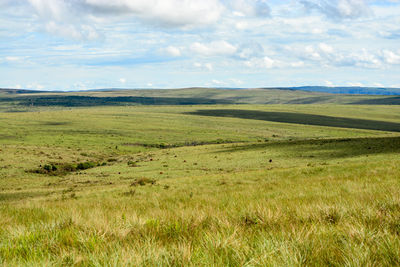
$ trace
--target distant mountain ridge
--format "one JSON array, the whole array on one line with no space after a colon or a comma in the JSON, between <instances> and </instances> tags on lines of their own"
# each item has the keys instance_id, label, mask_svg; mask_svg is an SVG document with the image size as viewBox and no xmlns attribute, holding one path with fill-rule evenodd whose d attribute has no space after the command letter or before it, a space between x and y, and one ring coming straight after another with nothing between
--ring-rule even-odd
<instances>
[{"instance_id":1,"label":"distant mountain ridge","mask_svg":"<svg viewBox=\"0 0 400 267\"><path fill-rule=\"evenodd\" d=\"M318 86L302 86L298 87L288 87L268 88L265 89L274 89L289 90L287 89L296 90L316 92L321 92L335 94L352 94L375 95L400 95L400 88L378 87L338 87Z\"/></svg>"},{"instance_id":2,"label":"distant mountain ridge","mask_svg":"<svg viewBox=\"0 0 400 267\"><path fill-rule=\"evenodd\" d=\"M252 88L241 88L219 87L196 87L173 89L161 89L125 88L127 89L119 88L111 88L95 89L75 91L64 91L67 92L105 92L109 91L130 90L174 90L197 89L210 89L233 90L263 89L273 90L296 91L317 92L333 94L342 94L365 95L400 95L400 88L382 87L356 87L352 86L344 87L336 86L338 87L318 86L300 86L298 87L274 87ZM59 90L47 91L43 91L24 89L0 88L0 93L15 94L45 93L50 93L55 92L59 93L64 92Z\"/></svg>"},{"instance_id":3,"label":"distant mountain ridge","mask_svg":"<svg viewBox=\"0 0 400 267\"><path fill-rule=\"evenodd\" d=\"M352 104L375 105L400 105L400 95L340 94L335 94L310 90L319 89L314 87L307 87L309 91L296 88L270 89L265 88L243 89L199 88L167 89L110 89L66 92L56 91L45 92L41 91L31 91L16 89L14 90L10 89L0 90L0 106L6 107L46 107L50 106L73 107L105 106L132 105L204 105L227 104ZM355 89L357 93L361 93L360 89Z\"/></svg>"},{"instance_id":4,"label":"distant mountain ridge","mask_svg":"<svg viewBox=\"0 0 400 267\"><path fill-rule=\"evenodd\" d=\"M43 93L47 91L32 90L28 89L20 89L4 88L0 88L0 93L17 94L22 94L39 93Z\"/></svg>"}]
</instances>

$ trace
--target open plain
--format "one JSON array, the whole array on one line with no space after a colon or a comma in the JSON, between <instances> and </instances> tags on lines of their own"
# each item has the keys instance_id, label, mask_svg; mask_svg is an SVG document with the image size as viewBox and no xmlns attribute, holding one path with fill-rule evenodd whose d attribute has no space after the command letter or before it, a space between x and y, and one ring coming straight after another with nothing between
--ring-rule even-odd
<instances>
[{"instance_id":1,"label":"open plain","mask_svg":"<svg viewBox=\"0 0 400 267\"><path fill-rule=\"evenodd\" d=\"M396 105L360 105L335 103L313 104L202 104L170 105L169 100L161 105L147 105L129 102L106 105L100 100L92 103L41 105L28 94L12 94L3 91L0 119L0 265L114 266L118 265L167 266L378 266L400 265L400 107ZM38 94L38 99L49 95Z\"/></svg>"}]
</instances>

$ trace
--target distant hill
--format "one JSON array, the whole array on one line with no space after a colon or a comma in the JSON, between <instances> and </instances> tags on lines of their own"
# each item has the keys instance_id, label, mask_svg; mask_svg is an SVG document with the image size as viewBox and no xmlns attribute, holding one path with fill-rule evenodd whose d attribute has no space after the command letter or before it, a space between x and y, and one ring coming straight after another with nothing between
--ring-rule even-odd
<instances>
[{"instance_id":1,"label":"distant hill","mask_svg":"<svg viewBox=\"0 0 400 267\"><path fill-rule=\"evenodd\" d=\"M72 92L50 92L26 90L0 89L0 106L4 107L44 107L49 106L72 107L105 106L132 105L204 105L227 104L325 104L329 103L336 104L390 105L400 105L400 96L356 94L334 94L325 92L313 91L312 90L322 90L328 87L300 87L296 88L267 88L245 89L197 88L173 89L108 89ZM337 90L351 90L343 88L337 88ZM357 88L350 87L354 90L362 90Z\"/></svg>"},{"instance_id":2,"label":"distant hill","mask_svg":"<svg viewBox=\"0 0 400 267\"><path fill-rule=\"evenodd\" d=\"M315 92L319 92L333 94L347 94L360 95L358 94L367 95L400 95L400 88L380 87L339 87L317 86L300 86L298 87L276 87L254 88L255 89L279 90L290 91L298 91ZM200 90L218 89L223 90L249 90L249 88L227 88L223 87L213 88L191 87L193 88L171 89L131 89L111 88L95 89L80 91L67 91L72 93L75 92L108 92L126 90L133 91L147 91L160 92L166 90L191 90L195 89ZM41 93L45 93L54 92L61 93L64 91L42 91L23 89L4 89L0 88L0 93L17 94Z\"/></svg>"},{"instance_id":3,"label":"distant hill","mask_svg":"<svg viewBox=\"0 0 400 267\"><path fill-rule=\"evenodd\" d=\"M316 86L303 86L301 87L276 88L274 89L281 89L285 90L289 89L294 90L299 90L317 92L321 92L337 94L356 94L379 95L400 95L400 88L395 88L373 87L338 87ZM266 89L270 89L272 88L268 88Z\"/></svg>"},{"instance_id":4,"label":"distant hill","mask_svg":"<svg viewBox=\"0 0 400 267\"><path fill-rule=\"evenodd\" d=\"M25 89L14 89L4 88L0 88L0 94L23 94L38 93L42 93L46 91L31 90Z\"/></svg>"}]
</instances>

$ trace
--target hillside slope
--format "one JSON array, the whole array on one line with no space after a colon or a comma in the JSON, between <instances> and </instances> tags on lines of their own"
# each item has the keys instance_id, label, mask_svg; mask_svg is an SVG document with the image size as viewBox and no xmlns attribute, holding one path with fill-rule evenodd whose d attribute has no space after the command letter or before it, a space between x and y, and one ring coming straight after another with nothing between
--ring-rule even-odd
<instances>
[{"instance_id":1,"label":"hillside slope","mask_svg":"<svg viewBox=\"0 0 400 267\"><path fill-rule=\"evenodd\" d=\"M109 90L66 92L38 92L23 90L0 90L0 106L4 108L6 106L20 107L33 106L39 107L44 106L55 106L68 107L138 105L182 105L227 104L326 104L330 103L335 104L341 104L396 105L400 104L400 98L396 96L348 95L350 94L334 94L286 89L225 89L203 88L185 88L185 89L129 90Z\"/></svg>"}]
</instances>

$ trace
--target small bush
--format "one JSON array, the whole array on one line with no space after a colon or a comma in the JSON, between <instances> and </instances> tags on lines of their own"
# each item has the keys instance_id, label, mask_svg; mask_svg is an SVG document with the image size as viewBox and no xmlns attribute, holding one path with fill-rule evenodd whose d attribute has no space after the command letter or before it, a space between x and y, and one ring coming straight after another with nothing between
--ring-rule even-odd
<instances>
[{"instance_id":1,"label":"small bush","mask_svg":"<svg viewBox=\"0 0 400 267\"><path fill-rule=\"evenodd\" d=\"M46 171L50 172L52 169L51 165L50 165L47 164L43 166L43 169Z\"/></svg>"},{"instance_id":2,"label":"small bush","mask_svg":"<svg viewBox=\"0 0 400 267\"><path fill-rule=\"evenodd\" d=\"M131 167L137 167L137 165L138 167L137 162L132 161L128 161L127 165Z\"/></svg>"},{"instance_id":3,"label":"small bush","mask_svg":"<svg viewBox=\"0 0 400 267\"><path fill-rule=\"evenodd\" d=\"M80 163L77 165L77 169L80 170L84 170L96 167L97 165L96 163L92 162L83 162L85 163Z\"/></svg>"},{"instance_id":4,"label":"small bush","mask_svg":"<svg viewBox=\"0 0 400 267\"><path fill-rule=\"evenodd\" d=\"M85 162L76 164L66 163L56 164L54 163L50 164L46 164L43 166L41 166L37 169L27 171L27 172L40 174L55 175L53 176L60 175L64 175L68 173L93 168L99 166L104 166L104 164L100 164L93 162Z\"/></svg>"},{"instance_id":5,"label":"small bush","mask_svg":"<svg viewBox=\"0 0 400 267\"><path fill-rule=\"evenodd\" d=\"M156 180L148 178L140 178L136 179L132 184L131 182L131 186L145 186L146 184L150 184L154 185L156 182Z\"/></svg>"}]
</instances>

